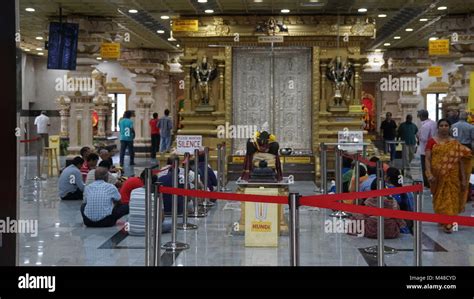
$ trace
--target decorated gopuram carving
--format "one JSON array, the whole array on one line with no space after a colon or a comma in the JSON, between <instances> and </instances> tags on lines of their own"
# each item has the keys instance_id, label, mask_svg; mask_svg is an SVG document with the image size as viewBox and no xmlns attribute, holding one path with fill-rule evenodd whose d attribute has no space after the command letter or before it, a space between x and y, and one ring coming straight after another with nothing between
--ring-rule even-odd
<instances>
[{"instance_id":1,"label":"decorated gopuram carving","mask_svg":"<svg viewBox=\"0 0 474 299\"><path fill-rule=\"evenodd\" d=\"M235 163L241 162L246 138L217 138L217 128L222 125L254 125L259 128L267 124L271 132L275 133L282 147L291 147L295 156L301 157L301 161L314 166L316 171L320 142L337 142L337 132L344 129L359 130L363 128L363 112L361 104L362 88L362 67L367 61L366 54L359 52L375 35L375 27L372 19L348 16L339 18L323 16L225 16L221 17L200 17L198 31L173 31L174 35L184 47L184 55L180 58L185 73L185 106L181 114L183 127L177 133L202 135L204 145L215 149L217 142L226 141L228 154ZM206 82L207 108L202 110L203 91L194 70L204 61L215 67L216 77ZM327 74L331 69L331 62L336 61L338 56L343 63L334 69L336 76L328 78ZM341 39L338 48L337 36Z\"/></svg>"}]
</instances>

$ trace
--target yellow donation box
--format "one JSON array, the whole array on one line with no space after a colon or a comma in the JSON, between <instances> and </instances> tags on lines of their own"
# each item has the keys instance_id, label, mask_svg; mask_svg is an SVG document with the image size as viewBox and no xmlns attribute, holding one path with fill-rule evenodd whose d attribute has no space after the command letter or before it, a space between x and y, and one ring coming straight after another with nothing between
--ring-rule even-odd
<instances>
[{"instance_id":1,"label":"yellow donation box","mask_svg":"<svg viewBox=\"0 0 474 299\"><path fill-rule=\"evenodd\" d=\"M279 229L278 204L250 202L245 202L245 247L277 247L278 245ZM244 193L246 194L267 195L274 196L278 195L278 188L266 188L262 187L260 188L246 188Z\"/></svg>"}]
</instances>

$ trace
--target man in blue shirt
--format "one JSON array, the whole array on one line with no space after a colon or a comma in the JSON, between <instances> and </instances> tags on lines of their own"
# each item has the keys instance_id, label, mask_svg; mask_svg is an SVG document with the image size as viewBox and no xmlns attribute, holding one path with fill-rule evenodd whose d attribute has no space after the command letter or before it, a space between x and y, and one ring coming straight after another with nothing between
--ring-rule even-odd
<instances>
[{"instance_id":1,"label":"man in blue shirt","mask_svg":"<svg viewBox=\"0 0 474 299\"><path fill-rule=\"evenodd\" d=\"M123 167L124 161L125 152L128 147L130 158L130 165L134 165L134 146L133 141L135 137L135 133L134 129L133 122L130 118L132 117L132 111L125 111L123 118L119 121L120 135L120 141L121 145L120 150L120 166Z\"/></svg>"},{"instance_id":2,"label":"man in blue shirt","mask_svg":"<svg viewBox=\"0 0 474 299\"><path fill-rule=\"evenodd\" d=\"M85 161L80 157L78 156L73 159L72 164L65 168L62 172L59 178L58 183L59 195L62 200L82 200L83 198L84 185L81 173L79 169Z\"/></svg>"},{"instance_id":3,"label":"man in blue shirt","mask_svg":"<svg viewBox=\"0 0 474 299\"><path fill-rule=\"evenodd\" d=\"M95 181L86 187L84 194L84 201L81 207L81 212L83 219L85 225L89 227L107 227L114 226L117 220L129 213L129 209L128 205L119 205L120 198L121 198L117 188L113 185L106 182L108 178L108 169L104 167L98 167L95 172Z\"/></svg>"},{"instance_id":4,"label":"man in blue shirt","mask_svg":"<svg viewBox=\"0 0 474 299\"><path fill-rule=\"evenodd\" d=\"M160 131L160 152L165 152L169 151L171 144L171 133L173 128L173 124L171 119L169 116L170 112L167 108L164 113L164 117L160 118L158 123L158 127Z\"/></svg>"}]
</instances>

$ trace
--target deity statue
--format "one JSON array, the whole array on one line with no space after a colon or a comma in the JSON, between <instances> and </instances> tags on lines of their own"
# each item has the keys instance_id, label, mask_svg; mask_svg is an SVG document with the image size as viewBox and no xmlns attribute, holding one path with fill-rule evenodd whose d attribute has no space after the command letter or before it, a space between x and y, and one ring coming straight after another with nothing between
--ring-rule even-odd
<instances>
[{"instance_id":1,"label":"deity statue","mask_svg":"<svg viewBox=\"0 0 474 299\"><path fill-rule=\"evenodd\" d=\"M207 63L207 58L205 55L202 60L201 64L192 69L192 74L196 81L198 89L200 93L200 100L201 104L205 105L209 105L209 83L214 80L217 76L217 69L212 66L212 65Z\"/></svg>"},{"instance_id":2,"label":"deity statue","mask_svg":"<svg viewBox=\"0 0 474 299\"><path fill-rule=\"evenodd\" d=\"M333 83L335 91L334 98L335 106L343 106L344 102L350 102L350 91L354 89L351 84L351 80L354 73L354 66L349 62L343 63L340 56L338 56L332 60L327 70L326 75L327 79Z\"/></svg>"},{"instance_id":3,"label":"deity statue","mask_svg":"<svg viewBox=\"0 0 474 299\"><path fill-rule=\"evenodd\" d=\"M276 181L281 181L283 177L281 164L279 156L279 144L276 140L276 137L272 134L270 134L266 131L257 131L254 137L248 139L246 153L244 161L244 170L241 179L247 181L253 177L260 179L264 179L263 172L268 175L264 176L270 180L276 179ZM259 169L255 175L254 170L258 168L256 167L265 168L265 170ZM271 174L267 168L271 168L272 172ZM265 163L260 164L261 161L265 161ZM264 164L266 165L264 167L260 166Z\"/></svg>"}]
</instances>

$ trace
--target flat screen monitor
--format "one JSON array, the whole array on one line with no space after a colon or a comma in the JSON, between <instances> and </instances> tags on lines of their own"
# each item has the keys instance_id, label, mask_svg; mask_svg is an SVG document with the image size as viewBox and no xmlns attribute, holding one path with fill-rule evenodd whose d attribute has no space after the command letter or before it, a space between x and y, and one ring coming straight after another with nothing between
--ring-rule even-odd
<instances>
[{"instance_id":1,"label":"flat screen monitor","mask_svg":"<svg viewBox=\"0 0 474 299\"><path fill-rule=\"evenodd\" d=\"M48 63L47 68L50 69L75 70L76 68L77 48L78 42L79 24L71 23L67 23L51 22L49 28L48 55Z\"/></svg>"}]
</instances>

